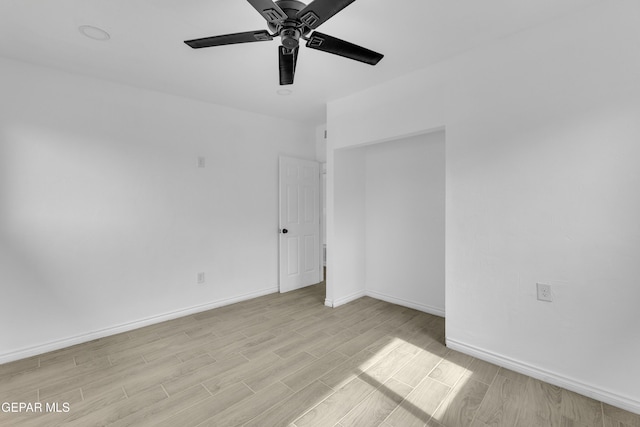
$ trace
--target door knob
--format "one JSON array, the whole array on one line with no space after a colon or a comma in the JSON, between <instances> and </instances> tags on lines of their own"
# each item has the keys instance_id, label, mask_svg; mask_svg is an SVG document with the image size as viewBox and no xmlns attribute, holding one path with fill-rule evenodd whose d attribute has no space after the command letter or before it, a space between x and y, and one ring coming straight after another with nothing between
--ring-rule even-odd
<instances>
[{"instance_id":1,"label":"door knob","mask_svg":"<svg viewBox=\"0 0 640 427\"><path fill-rule=\"evenodd\" d=\"M288 232L289 231L285 228L284 230L283 228L281 232L284 234L287 234Z\"/></svg>"}]
</instances>

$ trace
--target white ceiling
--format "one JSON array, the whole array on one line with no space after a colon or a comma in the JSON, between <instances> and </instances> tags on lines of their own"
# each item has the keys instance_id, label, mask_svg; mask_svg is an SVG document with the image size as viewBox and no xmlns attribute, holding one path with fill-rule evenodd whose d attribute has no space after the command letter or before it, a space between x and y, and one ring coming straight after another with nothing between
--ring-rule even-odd
<instances>
[{"instance_id":1,"label":"white ceiling","mask_svg":"<svg viewBox=\"0 0 640 427\"><path fill-rule=\"evenodd\" d=\"M244 31L266 29L266 22L246 0L0 0L0 56L11 58L77 73L251 111L317 124L324 123L326 102L367 88L524 29L544 23L602 0L358 0L321 26L320 31L385 54L384 59L375 67L301 46L295 80L290 97L278 95L278 38L272 41L193 50L184 44L183 40ZM104 43L82 36L77 27L82 25L97 26L109 32L112 38Z\"/></svg>"}]
</instances>

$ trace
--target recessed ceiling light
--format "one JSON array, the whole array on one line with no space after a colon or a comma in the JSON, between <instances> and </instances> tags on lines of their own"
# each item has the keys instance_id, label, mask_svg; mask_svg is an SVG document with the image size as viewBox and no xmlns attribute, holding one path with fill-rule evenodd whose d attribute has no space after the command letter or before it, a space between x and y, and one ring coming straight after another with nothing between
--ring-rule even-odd
<instances>
[{"instance_id":1,"label":"recessed ceiling light","mask_svg":"<svg viewBox=\"0 0 640 427\"><path fill-rule=\"evenodd\" d=\"M277 94L283 96L287 96L292 94L293 93L292 90L284 88L277 90Z\"/></svg>"},{"instance_id":2,"label":"recessed ceiling light","mask_svg":"<svg viewBox=\"0 0 640 427\"><path fill-rule=\"evenodd\" d=\"M87 25L83 25L78 27L79 31L85 36L94 40L102 41L106 41L110 39L110 35L106 31L94 26Z\"/></svg>"}]
</instances>

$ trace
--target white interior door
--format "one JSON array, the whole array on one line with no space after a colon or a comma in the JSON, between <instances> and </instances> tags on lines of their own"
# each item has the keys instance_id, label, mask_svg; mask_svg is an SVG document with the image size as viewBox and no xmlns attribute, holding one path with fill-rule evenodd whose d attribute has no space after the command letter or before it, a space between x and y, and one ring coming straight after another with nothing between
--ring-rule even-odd
<instances>
[{"instance_id":1,"label":"white interior door","mask_svg":"<svg viewBox=\"0 0 640 427\"><path fill-rule=\"evenodd\" d=\"M279 272L280 292L285 292L320 282L320 264L321 260L320 247L319 188L319 166L318 162L281 156L279 165L280 205Z\"/></svg>"}]
</instances>

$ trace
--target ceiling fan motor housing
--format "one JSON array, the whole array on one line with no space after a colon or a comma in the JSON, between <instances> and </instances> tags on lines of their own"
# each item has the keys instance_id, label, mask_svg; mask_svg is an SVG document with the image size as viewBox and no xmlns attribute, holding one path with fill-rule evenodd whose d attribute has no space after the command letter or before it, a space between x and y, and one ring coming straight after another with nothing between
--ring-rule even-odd
<instances>
[{"instance_id":1,"label":"ceiling fan motor housing","mask_svg":"<svg viewBox=\"0 0 640 427\"><path fill-rule=\"evenodd\" d=\"M287 15L287 19L280 23L268 22L269 29L281 37L281 43L285 48L290 49L296 48L299 44L299 38L310 31L309 27L305 26L303 22L297 17L298 12L307 6L299 0L281 0L274 3Z\"/></svg>"},{"instance_id":2,"label":"ceiling fan motor housing","mask_svg":"<svg viewBox=\"0 0 640 427\"><path fill-rule=\"evenodd\" d=\"M283 46L289 49L293 49L299 45L299 39L301 32L296 28L283 28L280 33L281 41Z\"/></svg>"}]
</instances>

